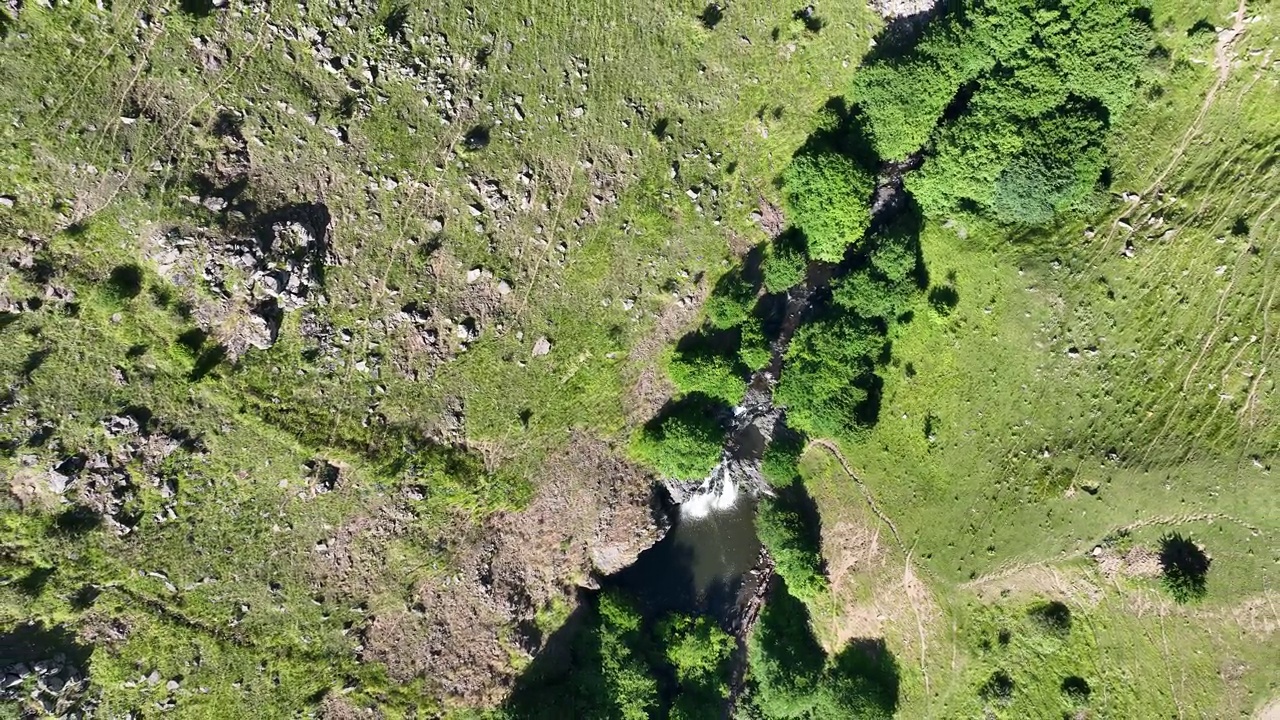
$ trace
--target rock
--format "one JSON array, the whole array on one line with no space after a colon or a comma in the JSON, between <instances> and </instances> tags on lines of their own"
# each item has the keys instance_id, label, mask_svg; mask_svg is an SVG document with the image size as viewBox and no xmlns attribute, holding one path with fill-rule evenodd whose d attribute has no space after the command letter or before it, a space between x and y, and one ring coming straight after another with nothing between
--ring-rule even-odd
<instances>
[{"instance_id":1,"label":"rock","mask_svg":"<svg viewBox=\"0 0 1280 720\"><path fill-rule=\"evenodd\" d=\"M552 348L552 343L544 336L540 336L534 343L531 354L534 357L540 357L548 355Z\"/></svg>"},{"instance_id":2,"label":"rock","mask_svg":"<svg viewBox=\"0 0 1280 720\"><path fill-rule=\"evenodd\" d=\"M166 683L166 689L171 692L178 690L180 687L180 683L175 680L171 680Z\"/></svg>"},{"instance_id":3,"label":"rock","mask_svg":"<svg viewBox=\"0 0 1280 720\"><path fill-rule=\"evenodd\" d=\"M504 280L499 282L497 286L497 290L499 294L504 296L509 294L512 290L511 284Z\"/></svg>"},{"instance_id":4,"label":"rock","mask_svg":"<svg viewBox=\"0 0 1280 720\"><path fill-rule=\"evenodd\" d=\"M6 195L0 195L0 207L9 208L14 207L16 199L12 196Z\"/></svg>"},{"instance_id":5,"label":"rock","mask_svg":"<svg viewBox=\"0 0 1280 720\"><path fill-rule=\"evenodd\" d=\"M48 485L52 493L60 495L65 492L71 479L67 476L60 473L55 470L49 471L48 481Z\"/></svg>"},{"instance_id":6,"label":"rock","mask_svg":"<svg viewBox=\"0 0 1280 720\"><path fill-rule=\"evenodd\" d=\"M204 207L212 212L220 212L226 209L228 205L227 201L222 198L214 196L210 196L203 199L201 203Z\"/></svg>"},{"instance_id":7,"label":"rock","mask_svg":"<svg viewBox=\"0 0 1280 720\"><path fill-rule=\"evenodd\" d=\"M479 280L483 273L483 268L479 267L474 267L467 272L466 278L467 284L473 284Z\"/></svg>"}]
</instances>

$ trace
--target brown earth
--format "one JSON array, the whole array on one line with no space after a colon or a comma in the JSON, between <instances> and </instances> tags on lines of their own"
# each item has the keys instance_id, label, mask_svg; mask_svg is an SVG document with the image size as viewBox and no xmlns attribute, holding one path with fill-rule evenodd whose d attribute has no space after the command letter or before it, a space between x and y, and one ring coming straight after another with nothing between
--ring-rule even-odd
<instances>
[{"instance_id":1,"label":"brown earth","mask_svg":"<svg viewBox=\"0 0 1280 720\"><path fill-rule=\"evenodd\" d=\"M405 682L421 677L449 697L470 704L492 704L500 701L524 661L537 651L540 639L525 631L539 611L558 599L574 603L577 586L594 586L596 577L622 569L660 538L665 529L656 523L651 504L653 478L618 458L616 450L597 438L576 434L564 450L545 463L535 498L524 511L497 515L459 544L451 558L452 575L425 579L412 588L409 605L377 614L363 631L367 659L385 662L394 680ZM385 541L360 545L366 552L375 552Z\"/></svg>"}]
</instances>

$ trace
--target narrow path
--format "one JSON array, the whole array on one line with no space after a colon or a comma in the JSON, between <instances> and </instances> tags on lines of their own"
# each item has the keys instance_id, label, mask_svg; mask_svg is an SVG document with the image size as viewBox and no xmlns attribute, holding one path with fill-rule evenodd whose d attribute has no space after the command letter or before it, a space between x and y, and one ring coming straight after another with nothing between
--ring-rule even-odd
<instances>
[{"instance_id":1,"label":"narrow path","mask_svg":"<svg viewBox=\"0 0 1280 720\"><path fill-rule=\"evenodd\" d=\"M822 447L833 455L841 465L843 470L856 484L862 493L870 508L877 518L885 524L890 530L901 549L907 550L893 522L879 509L870 492L863 482L851 468L837 446L829 440L823 439L812 440L810 445Z\"/></svg>"},{"instance_id":2,"label":"narrow path","mask_svg":"<svg viewBox=\"0 0 1280 720\"><path fill-rule=\"evenodd\" d=\"M1229 78L1232 63L1235 57L1234 44L1244 32L1246 24L1246 0L1239 0L1232 27L1219 33L1215 53L1215 67L1217 71L1217 77L1207 93L1196 117L1186 131L1176 147L1168 163L1142 195L1149 197L1160 185L1183 157L1190 143L1199 133L1202 125L1219 92Z\"/></svg>"},{"instance_id":3,"label":"narrow path","mask_svg":"<svg viewBox=\"0 0 1280 720\"><path fill-rule=\"evenodd\" d=\"M859 476L853 471L840 450L833 442L825 439L812 440L810 446L821 447L830 453L839 463L844 471L856 484L874 515L889 528L899 547L905 554L903 580L903 588L909 600L914 617L919 641L919 663L924 682L926 695L931 694L931 685L926 663L927 645L923 616L920 606L922 599L920 590L921 585L913 570L912 560L913 548L909 549L905 546L895 525L875 502L871 493Z\"/></svg>"}]
</instances>

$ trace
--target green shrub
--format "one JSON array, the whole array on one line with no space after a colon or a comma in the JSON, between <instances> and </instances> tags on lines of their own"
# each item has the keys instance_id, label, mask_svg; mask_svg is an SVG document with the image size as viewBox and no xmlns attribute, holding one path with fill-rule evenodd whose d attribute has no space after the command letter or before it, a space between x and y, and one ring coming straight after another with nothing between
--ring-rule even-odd
<instances>
[{"instance_id":1,"label":"green shrub","mask_svg":"<svg viewBox=\"0 0 1280 720\"><path fill-rule=\"evenodd\" d=\"M768 550L774 562L777 574L785 580L790 591L795 597L806 603L814 601L827 590L827 580L822 569L822 561L815 528L809 528L799 512L777 500L762 500L758 508L756 518L756 529L762 543Z\"/></svg>"},{"instance_id":2,"label":"green shrub","mask_svg":"<svg viewBox=\"0 0 1280 720\"><path fill-rule=\"evenodd\" d=\"M1178 603L1187 603L1203 599L1207 593L1207 574L1212 561L1205 552L1193 539L1175 532L1164 535L1160 541L1160 561L1162 573L1162 585Z\"/></svg>"},{"instance_id":3,"label":"green shrub","mask_svg":"<svg viewBox=\"0 0 1280 720\"><path fill-rule=\"evenodd\" d=\"M765 450L761 459L761 474L772 487L779 488L791 485L799 476L798 464L806 443L804 436L780 425L775 430L775 435Z\"/></svg>"},{"instance_id":4,"label":"green shrub","mask_svg":"<svg viewBox=\"0 0 1280 720\"><path fill-rule=\"evenodd\" d=\"M787 408L788 425L813 437L848 437L860 424L860 414L868 395L865 388L870 381L875 359L884 348L885 339L880 329L871 322L848 315L838 315L807 323L798 329L788 350L780 381L775 391L775 402Z\"/></svg>"},{"instance_id":5,"label":"green shrub","mask_svg":"<svg viewBox=\"0 0 1280 720\"><path fill-rule=\"evenodd\" d=\"M743 365L753 372L757 371L768 365L772 357L772 350L769 342L764 334L761 321L754 317L748 319L741 327L740 343L738 356Z\"/></svg>"},{"instance_id":6,"label":"green shrub","mask_svg":"<svg viewBox=\"0 0 1280 720\"><path fill-rule=\"evenodd\" d=\"M719 329L728 329L739 325L749 317L757 299L757 287L745 279L740 266L723 275L713 289L705 304L705 313L711 325Z\"/></svg>"},{"instance_id":7,"label":"green shrub","mask_svg":"<svg viewBox=\"0 0 1280 720\"><path fill-rule=\"evenodd\" d=\"M813 259L828 262L839 262L848 247L860 241L870 223L869 204L875 185L874 175L846 156L830 149L803 151L793 158L783 175L783 187L792 222L805 233L809 255Z\"/></svg>"},{"instance_id":8,"label":"green shrub","mask_svg":"<svg viewBox=\"0 0 1280 720\"><path fill-rule=\"evenodd\" d=\"M731 406L739 404L745 394L746 384L742 370L734 360L711 350L707 345L702 344L691 349L673 351L667 356L665 364L668 375L679 390L684 394L698 393L720 400Z\"/></svg>"},{"instance_id":9,"label":"green shrub","mask_svg":"<svg viewBox=\"0 0 1280 720\"><path fill-rule=\"evenodd\" d=\"M833 301L841 307L863 318L876 318L891 321L904 313L916 295L916 289L913 283L905 280L892 281L865 270L851 272L833 285Z\"/></svg>"},{"instance_id":10,"label":"green shrub","mask_svg":"<svg viewBox=\"0 0 1280 720\"><path fill-rule=\"evenodd\" d=\"M802 240L797 234L789 233L778 238L769 248L765 254L762 263L763 284L768 293L782 293L802 282L807 271L808 261Z\"/></svg>"},{"instance_id":11,"label":"green shrub","mask_svg":"<svg viewBox=\"0 0 1280 720\"><path fill-rule=\"evenodd\" d=\"M664 417L656 418L634 435L631 447L632 454L663 477L678 479L693 479L705 477L720 460L723 441L723 430L717 418L717 407L702 396L693 396L669 411Z\"/></svg>"}]
</instances>

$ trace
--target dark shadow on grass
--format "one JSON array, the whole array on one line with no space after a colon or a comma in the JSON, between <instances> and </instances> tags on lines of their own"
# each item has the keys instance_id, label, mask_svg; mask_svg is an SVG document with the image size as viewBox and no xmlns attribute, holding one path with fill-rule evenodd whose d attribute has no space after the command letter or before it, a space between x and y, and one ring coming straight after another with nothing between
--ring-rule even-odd
<instances>
[{"instance_id":1,"label":"dark shadow on grass","mask_svg":"<svg viewBox=\"0 0 1280 720\"><path fill-rule=\"evenodd\" d=\"M60 654L71 664L84 671L93 651L93 647L77 643L75 631L62 626L48 627L35 621L18 625L9 632L0 634L0 668L19 663L31 664L36 661L49 659Z\"/></svg>"},{"instance_id":2,"label":"dark shadow on grass","mask_svg":"<svg viewBox=\"0 0 1280 720\"><path fill-rule=\"evenodd\" d=\"M1210 568L1211 560L1204 551L1192 538L1173 532L1162 537L1160 541L1160 562L1162 570L1162 582L1177 602L1183 603L1199 600L1207 594L1207 574Z\"/></svg>"}]
</instances>

